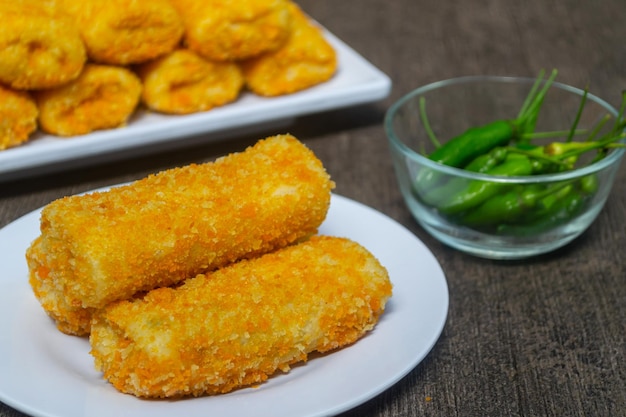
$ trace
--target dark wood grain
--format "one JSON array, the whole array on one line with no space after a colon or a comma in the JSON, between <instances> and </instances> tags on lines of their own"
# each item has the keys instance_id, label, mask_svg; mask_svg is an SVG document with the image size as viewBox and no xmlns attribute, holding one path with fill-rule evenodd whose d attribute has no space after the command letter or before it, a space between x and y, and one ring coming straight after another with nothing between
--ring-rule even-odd
<instances>
[{"instance_id":1,"label":"dark wood grain","mask_svg":"<svg viewBox=\"0 0 626 417\"><path fill-rule=\"evenodd\" d=\"M445 247L424 232L412 219L396 187L382 122L386 108L402 95L423 84L455 76L479 74L533 76L542 68L559 68L559 81L581 87L588 85L591 92L617 106L622 90L626 88L626 5L623 0L504 0L446 0L442 1L406 0L317 1L299 1L305 10L392 78L394 86L389 97L377 103L302 117L285 129L296 135L318 154L337 183L336 192L374 207L406 226L432 250L445 272L450 290L450 311L443 334L427 358L395 386L348 413L344 417L455 416L621 416L626 410L626 266L625 256L626 165L619 172L614 190L594 226L564 249L526 261L502 262L478 259ZM261 137L278 132L266 131L219 142L29 179L0 183L0 227L61 196L139 178L172 166L213 159L228 152L240 150ZM16 417L22 414L0 403L0 417Z\"/></svg>"}]
</instances>

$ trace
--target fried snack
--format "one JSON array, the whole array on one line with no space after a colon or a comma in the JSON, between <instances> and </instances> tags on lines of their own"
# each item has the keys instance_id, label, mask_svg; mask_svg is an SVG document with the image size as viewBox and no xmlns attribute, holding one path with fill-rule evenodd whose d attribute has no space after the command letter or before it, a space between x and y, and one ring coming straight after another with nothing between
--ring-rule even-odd
<instances>
[{"instance_id":1,"label":"fried snack","mask_svg":"<svg viewBox=\"0 0 626 417\"><path fill-rule=\"evenodd\" d=\"M137 71L143 83L142 102L149 108L156 111L173 114L185 114L208 110L234 101L238 96L243 86L243 78L239 66L234 63L208 61L189 49L179 49L167 55L138 67Z\"/></svg>"},{"instance_id":2,"label":"fried snack","mask_svg":"<svg viewBox=\"0 0 626 417\"><path fill-rule=\"evenodd\" d=\"M290 31L290 16L288 12L286 0L171 0L183 19L185 30L184 39L186 46L208 59L218 61L232 61L248 58L270 50L275 50L284 43Z\"/></svg>"},{"instance_id":3,"label":"fried snack","mask_svg":"<svg viewBox=\"0 0 626 417\"><path fill-rule=\"evenodd\" d=\"M58 0L60 5L75 18L86 46L89 58L94 62L115 65L126 65L140 63L163 55L175 49L179 43L184 31L182 20L172 5L169 0Z\"/></svg>"},{"instance_id":4,"label":"fried snack","mask_svg":"<svg viewBox=\"0 0 626 417\"><path fill-rule=\"evenodd\" d=\"M26 92L13 90L0 85L0 150L2 150L19 145L27 141L32 133L37 129L37 124L38 110L34 101L30 95Z\"/></svg>"},{"instance_id":5,"label":"fried snack","mask_svg":"<svg viewBox=\"0 0 626 417\"><path fill-rule=\"evenodd\" d=\"M25 90L49 88L55 87L74 79L80 74L86 60L85 48L78 31L72 20L50 4L40 0L0 0L0 15L2 19L0 26L0 83L15 89Z\"/></svg>"},{"instance_id":6,"label":"fried snack","mask_svg":"<svg viewBox=\"0 0 626 417\"><path fill-rule=\"evenodd\" d=\"M333 184L321 163L310 150L291 135L281 135L262 140L245 151L221 158L214 162L168 170L124 186L106 191L56 200L43 209L41 217L41 234L26 252L31 286L46 312L55 319L60 330L68 334L84 335L90 332L90 317L94 311L116 300L127 299L138 292L174 284L185 279L243 258L255 256L290 244L314 234L326 216Z\"/></svg>"},{"instance_id":7,"label":"fried snack","mask_svg":"<svg viewBox=\"0 0 626 417\"><path fill-rule=\"evenodd\" d=\"M337 69L337 62L336 53L331 45L327 42L319 28L303 14L296 4L291 3L289 7L292 15L292 32L286 43L279 49L248 60L242 63L242 67L247 87L254 93L265 96L275 96L293 93L313 86L326 81L332 77Z\"/></svg>"},{"instance_id":8,"label":"fried snack","mask_svg":"<svg viewBox=\"0 0 626 417\"><path fill-rule=\"evenodd\" d=\"M209 274L195 276L176 289L166 288L154 290L138 300L116 302L94 316L90 340L96 367L112 385L120 391L142 397L175 397L225 393L238 388L260 383L279 370L287 372L292 364L305 361L310 352L327 352L353 343L374 328L392 292L392 287L386 270L373 255L357 243L338 237L314 236L308 241L250 260L242 261Z\"/></svg>"},{"instance_id":9,"label":"fried snack","mask_svg":"<svg viewBox=\"0 0 626 417\"><path fill-rule=\"evenodd\" d=\"M39 121L41 129L48 133L61 136L71 136L85 134L97 130L124 126L136 108L140 98L141 90L141 83L138 77L130 70L120 67L91 64L86 64L84 69L79 78L63 86L53 89L39 91L34 94L40 113Z\"/></svg>"}]
</instances>

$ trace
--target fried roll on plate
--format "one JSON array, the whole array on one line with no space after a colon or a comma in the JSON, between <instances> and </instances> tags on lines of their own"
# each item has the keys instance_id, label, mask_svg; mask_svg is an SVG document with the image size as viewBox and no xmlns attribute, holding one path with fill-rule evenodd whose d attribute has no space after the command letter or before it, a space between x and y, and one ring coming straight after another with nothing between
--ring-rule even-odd
<instances>
[{"instance_id":1,"label":"fried roll on plate","mask_svg":"<svg viewBox=\"0 0 626 417\"><path fill-rule=\"evenodd\" d=\"M78 30L73 21L48 2L37 0L0 0L0 15L2 19L0 26L0 82L14 89L29 90L55 87L74 79L81 73L86 60L86 52Z\"/></svg>"},{"instance_id":2,"label":"fried roll on plate","mask_svg":"<svg viewBox=\"0 0 626 417\"><path fill-rule=\"evenodd\" d=\"M125 125L139 103L141 91L141 83L138 77L131 71L122 67L91 64L86 64L84 70L76 80L57 88L39 91L34 94L39 108L40 115L39 119L40 127L45 132L61 136L70 136L86 134L96 130L121 127Z\"/></svg>"},{"instance_id":3,"label":"fried roll on plate","mask_svg":"<svg viewBox=\"0 0 626 417\"><path fill-rule=\"evenodd\" d=\"M171 0L183 19L185 29L184 42L190 48L210 60L225 61L232 61L248 58L270 50L275 50L284 43L290 31L290 18L286 0Z\"/></svg>"},{"instance_id":4,"label":"fried roll on plate","mask_svg":"<svg viewBox=\"0 0 626 417\"><path fill-rule=\"evenodd\" d=\"M32 133L37 129L37 125L38 109L32 97L27 92L11 90L0 85L0 150L16 146L27 141Z\"/></svg>"},{"instance_id":5,"label":"fried roll on plate","mask_svg":"<svg viewBox=\"0 0 626 417\"><path fill-rule=\"evenodd\" d=\"M31 285L44 310L55 319L60 330L71 334L84 335L90 332L90 318L93 312L116 300L127 299L138 292L174 284L200 273L220 267L242 258L256 256L298 241L315 233L327 214L333 184L319 159L292 135L282 135L263 140L243 152L229 155L214 162L168 170L119 188L56 200L43 209L41 217L41 234L27 251Z\"/></svg>"},{"instance_id":6,"label":"fried roll on plate","mask_svg":"<svg viewBox=\"0 0 626 417\"><path fill-rule=\"evenodd\" d=\"M94 62L115 65L126 65L144 62L162 55L175 49L183 34L183 25L180 17L169 0L57 0L64 9L74 17L86 45L89 58Z\"/></svg>"},{"instance_id":7,"label":"fried roll on plate","mask_svg":"<svg viewBox=\"0 0 626 417\"><path fill-rule=\"evenodd\" d=\"M320 28L303 13L296 4L290 3L289 8L292 18L292 31L286 43L278 49L244 61L242 65L245 80L248 88L255 93L264 96L275 96L293 93L313 86L329 80L337 70L337 58L334 49L325 38Z\"/></svg>"},{"instance_id":8,"label":"fried roll on plate","mask_svg":"<svg viewBox=\"0 0 626 417\"><path fill-rule=\"evenodd\" d=\"M142 100L147 107L156 111L173 114L185 114L208 110L232 102L238 97L243 85L243 77L239 67L236 63L208 61L189 49L179 49L167 55L138 67L137 71L143 83Z\"/></svg>"},{"instance_id":9,"label":"fried roll on plate","mask_svg":"<svg viewBox=\"0 0 626 417\"><path fill-rule=\"evenodd\" d=\"M288 371L291 364L307 360L308 354L315 351L325 352L352 344L374 327L391 294L392 287L386 270L371 253L357 243L338 237L314 236L308 241L247 261L242 261L209 274L196 276L175 289L168 288L158 289L137 300L114 303L95 316L90 339L96 366L118 390L142 397L170 397L224 393L237 388L260 383L279 370Z\"/></svg>"}]
</instances>

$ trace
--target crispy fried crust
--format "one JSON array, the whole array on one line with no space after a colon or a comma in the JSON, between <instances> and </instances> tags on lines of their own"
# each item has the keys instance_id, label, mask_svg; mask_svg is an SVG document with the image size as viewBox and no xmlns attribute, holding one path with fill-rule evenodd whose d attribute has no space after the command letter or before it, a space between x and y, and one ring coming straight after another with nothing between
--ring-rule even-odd
<instances>
[{"instance_id":1,"label":"crispy fried crust","mask_svg":"<svg viewBox=\"0 0 626 417\"><path fill-rule=\"evenodd\" d=\"M32 133L37 129L37 124L38 110L32 97L26 92L17 91L4 87L0 85L0 150L16 146L27 141Z\"/></svg>"},{"instance_id":2,"label":"crispy fried crust","mask_svg":"<svg viewBox=\"0 0 626 417\"><path fill-rule=\"evenodd\" d=\"M40 91L34 93L40 113L39 121L41 129L48 133L61 136L71 136L89 133L96 130L119 127L125 125L139 103L142 85L138 77L128 69L120 67L91 64L87 64L79 77L75 80L58 88Z\"/></svg>"},{"instance_id":3,"label":"crispy fried crust","mask_svg":"<svg viewBox=\"0 0 626 417\"><path fill-rule=\"evenodd\" d=\"M307 360L308 354L314 351L325 352L351 344L374 327L393 289L385 269L372 254L356 243L343 238L315 236L309 241L274 252L252 260L240 262L207 275L199 275L175 289L165 288L152 291L139 300L116 302L94 316L90 341L96 366L118 390L142 397L169 397L224 393L240 387L262 382L279 370L288 371L291 364Z\"/></svg>"},{"instance_id":4,"label":"crispy fried crust","mask_svg":"<svg viewBox=\"0 0 626 417\"><path fill-rule=\"evenodd\" d=\"M86 61L86 52L78 30L71 19L44 1L34 0L0 0L0 15L2 19L0 26L0 82L14 89L30 90L56 87L78 77Z\"/></svg>"},{"instance_id":5,"label":"crispy fried crust","mask_svg":"<svg viewBox=\"0 0 626 417\"><path fill-rule=\"evenodd\" d=\"M99 63L114 65L124 65L140 63L158 57L174 50L182 37L184 30L182 20L169 0L57 0L64 9L74 17L85 43L90 60Z\"/></svg>"},{"instance_id":6,"label":"crispy fried crust","mask_svg":"<svg viewBox=\"0 0 626 417\"><path fill-rule=\"evenodd\" d=\"M245 257L255 256L285 246L315 233L325 217L330 203L330 192L334 185L321 163L312 152L291 135L281 135L263 140L243 152L221 158L214 162L168 170L128 185L108 191L64 198L53 202L43 209L41 220L41 237L32 244L26 253L30 274L30 282L36 295L49 315L55 319L59 328L66 333L84 335L90 331L85 309L103 307L114 300L127 299L137 292L173 284L202 272L216 268Z\"/></svg>"},{"instance_id":7,"label":"crispy fried crust","mask_svg":"<svg viewBox=\"0 0 626 417\"><path fill-rule=\"evenodd\" d=\"M137 71L143 83L142 101L150 109L166 113L177 114L185 114L208 110L232 102L238 97L243 85L243 77L239 67L236 63L208 61L189 49L179 49L167 55L138 67Z\"/></svg>"},{"instance_id":8,"label":"crispy fried crust","mask_svg":"<svg viewBox=\"0 0 626 417\"><path fill-rule=\"evenodd\" d=\"M287 10L287 0L171 0L183 19L185 30L184 39L186 46L208 59L219 61L232 61L248 58L270 50L274 50L283 44L290 32L290 16Z\"/></svg>"},{"instance_id":9,"label":"crispy fried crust","mask_svg":"<svg viewBox=\"0 0 626 417\"><path fill-rule=\"evenodd\" d=\"M275 96L293 93L313 86L329 80L337 70L337 62L336 53L333 48L324 37L321 31L295 4L291 3L289 9L292 16L292 28L291 33L286 43L278 49L247 60L242 63L242 67L247 87L256 94L267 96Z\"/></svg>"}]
</instances>

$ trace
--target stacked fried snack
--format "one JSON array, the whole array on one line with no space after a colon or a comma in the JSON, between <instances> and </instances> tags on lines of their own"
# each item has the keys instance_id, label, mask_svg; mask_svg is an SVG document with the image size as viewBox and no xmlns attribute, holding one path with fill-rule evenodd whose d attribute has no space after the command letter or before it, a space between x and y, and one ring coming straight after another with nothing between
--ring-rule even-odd
<instances>
[{"instance_id":1,"label":"stacked fried snack","mask_svg":"<svg viewBox=\"0 0 626 417\"><path fill-rule=\"evenodd\" d=\"M369 252L355 242L339 237L313 236L310 240L252 259L239 262L208 274L202 274L188 280L180 287L154 290L142 298L114 303L96 315L91 333L92 352L97 367L118 390L142 397L173 397L224 393L240 387L261 383L279 370L287 372L291 364L306 361L311 351L327 352L353 343L374 327L391 293L391 286L385 269Z\"/></svg>"},{"instance_id":2,"label":"stacked fried snack","mask_svg":"<svg viewBox=\"0 0 626 417\"><path fill-rule=\"evenodd\" d=\"M263 381L278 370L287 371L292 363L304 361L312 351L325 352L353 343L374 327L393 290L386 270L371 253L356 243L343 238L316 235L317 230L327 215L333 183L316 155L291 135L281 135L264 139L246 150L209 163L168 170L128 185L106 191L60 199L43 208L40 235L26 251L31 285L43 308L63 332L78 335L89 335L96 366L118 390L142 397L173 397L222 393Z\"/></svg>"},{"instance_id":3,"label":"stacked fried snack","mask_svg":"<svg viewBox=\"0 0 626 417\"><path fill-rule=\"evenodd\" d=\"M0 27L0 86L3 95L11 94L37 108L36 112L28 111L18 118L10 118L3 113L6 104L0 101L0 150L26 142L37 128L52 135L73 136L126 125L138 107L169 114L186 114L209 110L235 101L244 89L258 95L275 96L296 92L326 81L332 77L337 67L335 52L315 23L305 16L295 3L285 0L89 0L0 0L0 13L4 22Z\"/></svg>"},{"instance_id":4,"label":"stacked fried snack","mask_svg":"<svg viewBox=\"0 0 626 417\"><path fill-rule=\"evenodd\" d=\"M36 129L39 113L33 93L39 90L53 88L73 81L80 75L86 60L86 51L77 28L72 19L63 13L59 13L56 7L48 2L33 0L0 0L0 15L3 21L0 27L0 150L19 145L27 141Z\"/></svg>"},{"instance_id":5,"label":"stacked fried snack","mask_svg":"<svg viewBox=\"0 0 626 417\"><path fill-rule=\"evenodd\" d=\"M41 234L27 251L31 285L44 308L64 332L77 335L88 335L92 312L110 303L156 287L173 285L191 276L217 268L245 257L256 256L296 242L315 233L326 216L333 184L321 163L310 150L290 135L281 135L262 141L245 151L224 157L213 162L167 170L127 185L107 191L63 198L52 202L43 209L41 217Z\"/></svg>"}]
</instances>

